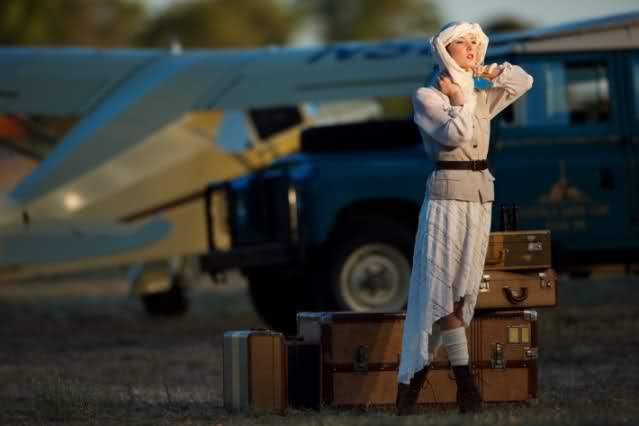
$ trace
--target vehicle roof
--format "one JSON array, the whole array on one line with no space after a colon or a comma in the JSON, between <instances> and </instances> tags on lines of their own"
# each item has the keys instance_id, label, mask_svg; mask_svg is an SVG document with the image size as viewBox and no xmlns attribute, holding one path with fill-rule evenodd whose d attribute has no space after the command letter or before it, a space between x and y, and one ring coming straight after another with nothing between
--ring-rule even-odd
<instances>
[{"instance_id":1,"label":"vehicle roof","mask_svg":"<svg viewBox=\"0 0 639 426\"><path fill-rule=\"evenodd\" d=\"M635 49L639 47L639 12L635 12L577 21L565 24L506 34L498 34L490 36L490 55L504 53L537 53L571 51L622 49Z\"/></svg>"}]
</instances>

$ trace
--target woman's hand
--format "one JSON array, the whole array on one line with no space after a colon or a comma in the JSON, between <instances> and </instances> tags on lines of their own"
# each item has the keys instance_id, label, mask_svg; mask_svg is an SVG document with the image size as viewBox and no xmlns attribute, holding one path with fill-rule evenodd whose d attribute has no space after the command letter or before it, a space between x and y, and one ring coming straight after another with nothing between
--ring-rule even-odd
<instances>
[{"instance_id":1,"label":"woman's hand","mask_svg":"<svg viewBox=\"0 0 639 426\"><path fill-rule=\"evenodd\" d=\"M495 63L489 65L480 65L476 66L473 70L474 75L483 79L492 80L498 77L503 71L503 67L499 66Z\"/></svg>"},{"instance_id":2,"label":"woman's hand","mask_svg":"<svg viewBox=\"0 0 639 426\"><path fill-rule=\"evenodd\" d=\"M445 73L440 73L437 79L437 84L439 88L442 93L449 97L451 105L455 106L459 106L463 105L464 101L464 97L461 88L458 84L454 83L448 74L444 72Z\"/></svg>"}]
</instances>

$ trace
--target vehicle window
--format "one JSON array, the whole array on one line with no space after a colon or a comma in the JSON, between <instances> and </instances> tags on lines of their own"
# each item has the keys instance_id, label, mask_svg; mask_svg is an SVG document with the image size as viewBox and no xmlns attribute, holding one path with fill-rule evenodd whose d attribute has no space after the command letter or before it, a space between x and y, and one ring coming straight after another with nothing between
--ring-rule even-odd
<instances>
[{"instance_id":1,"label":"vehicle window","mask_svg":"<svg viewBox=\"0 0 639 426\"><path fill-rule=\"evenodd\" d=\"M249 115L255 127L256 132L261 140L267 139L275 134L302 123L303 119L298 107L273 107L269 108L254 109L249 111Z\"/></svg>"},{"instance_id":2,"label":"vehicle window","mask_svg":"<svg viewBox=\"0 0 639 426\"><path fill-rule=\"evenodd\" d=\"M606 123L610 120L610 95L607 64L605 61L591 62L549 62L523 65L526 71L533 75L535 82L532 89L517 102L507 109L502 116L503 123L507 127L576 127Z\"/></svg>"}]
</instances>

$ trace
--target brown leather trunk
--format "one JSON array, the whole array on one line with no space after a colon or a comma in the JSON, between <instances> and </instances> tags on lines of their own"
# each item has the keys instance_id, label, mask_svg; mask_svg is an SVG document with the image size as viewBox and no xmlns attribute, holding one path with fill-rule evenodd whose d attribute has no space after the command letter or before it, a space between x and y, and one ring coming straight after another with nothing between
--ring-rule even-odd
<instances>
[{"instance_id":1,"label":"brown leather trunk","mask_svg":"<svg viewBox=\"0 0 639 426\"><path fill-rule=\"evenodd\" d=\"M489 246L487 252L484 270L505 270L528 269L546 269L551 267L551 235L549 230L530 230L524 231L492 232L489 238Z\"/></svg>"},{"instance_id":2,"label":"brown leather trunk","mask_svg":"<svg viewBox=\"0 0 639 426\"><path fill-rule=\"evenodd\" d=\"M230 411L266 411L284 413L288 407L287 352L283 335L277 332L266 330L225 331L223 349L223 381L224 407Z\"/></svg>"},{"instance_id":3,"label":"brown leather trunk","mask_svg":"<svg viewBox=\"0 0 639 426\"><path fill-rule=\"evenodd\" d=\"M501 271L496 270L484 271L480 285L480 291L475 309L518 309L557 306L557 275L553 269L548 269Z\"/></svg>"},{"instance_id":4,"label":"brown leather trunk","mask_svg":"<svg viewBox=\"0 0 639 426\"><path fill-rule=\"evenodd\" d=\"M339 407L362 407L393 408L395 402L404 313L302 313L298 314L298 330L307 342L317 340L321 342L322 352L322 402L324 406ZM537 332L535 311L514 311L477 315L467 330L469 338L469 351L472 369L483 400L487 402L505 402L528 401L537 398ZM418 400L420 404L449 403L455 402L456 385L449 367L445 350L440 350L433 361L426 385L420 393Z\"/></svg>"}]
</instances>

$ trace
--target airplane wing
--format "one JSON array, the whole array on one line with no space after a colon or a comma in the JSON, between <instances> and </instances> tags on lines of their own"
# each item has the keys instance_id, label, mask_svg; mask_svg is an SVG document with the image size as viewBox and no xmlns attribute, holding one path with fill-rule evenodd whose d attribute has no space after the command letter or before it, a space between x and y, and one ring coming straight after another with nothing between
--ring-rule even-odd
<instances>
[{"instance_id":1,"label":"airplane wing","mask_svg":"<svg viewBox=\"0 0 639 426\"><path fill-rule=\"evenodd\" d=\"M189 222L184 213L174 212L172 218L157 217L151 223L118 223L114 217L92 217L90 224L73 215L74 211L108 197L131 185L204 156L212 141L211 133L200 131L191 116L193 112L289 105L302 102L410 95L423 82L431 67L427 44L422 40L375 43L346 43L314 48L270 48L247 50L195 50L176 55L161 50L0 48L0 113L80 117L75 124L38 167L9 194L2 196L0 208L0 275L12 277L11 271L42 265L79 265L100 264L100 259L128 260L136 257L125 255L145 246L161 247L150 250L157 255L176 249L183 240L200 241L201 235L178 237L177 227ZM184 208L199 212L197 202Z\"/></svg>"},{"instance_id":2,"label":"airplane wing","mask_svg":"<svg viewBox=\"0 0 639 426\"><path fill-rule=\"evenodd\" d=\"M52 220L27 225L17 224L0 226L0 270L4 273L16 273L23 269L37 267L41 265L49 266L72 261L79 262L93 261L99 264L101 258L125 254L162 239L171 231L171 223L160 218L154 218L143 223L130 224L107 222L85 222L76 220Z\"/></svg>"},{"instance_id":3,"label":"airplane wing","mask_svg":"<svg viewBox=\"0 0 639 426\"><path fill-rule=\"evenodd\" d=\"M107 52L90 49L56 48L0 48L0 57L0 111L10 113L24 113L48 115L77 116L85 115L116 86L127 79L154 60L159 55L149 52L130 52L116 50Z\"/></svg>"},{"instance_id":4,"label":"airplane wing","mask_svg":"<svg viewBox=\"0 0 639 426\"><path fill-rule=\"evenodd\" d=\"M154 132L190 111L284 105L290 105L305 101L316 101L386 96L410 95L424 80L430 69L431 61L426 43L422 40L375 43L346 43L314 48L269 48L249 50L196 50L177 55L157 50L31 49L0 48L0 112L82 116L79 121L35 171L18 185L11 195L18 202L25 205L105 163L145 140Z\"/></svg>"},{"instance_id":5,"label":"airplane wing","mask_svg":"<svg viewBox=\"0 0 639 426\"><path fill-rule=\"evenodd\" d=\"M139 88L131 93L132 98L141 98L159 84L174 86L158 96L180 93L191 101L185 104L181 99L176 99L182 108L240 108L297 103L301 101L316 101L378 96L404 95L423 82L431 62L428 45L424 40L346 43L308 48L283 48L192 50L176 55L164 50L144 49L30 48L0 48L0 65L2 72L0 83L0 112L52 115L85 115L127 83L125 89Z\"/></svg>"},{"instance_id":6,"label":"airplane wing","mask_svg":"<svg viewBox=\"0 0 639 426\"><path fill-rule=\"evenodd\" d=\"M0 193L0 226L5 224L18 223L23 219L23 207L9 196L5 194Z\"/></svg>"}]
</instances>

